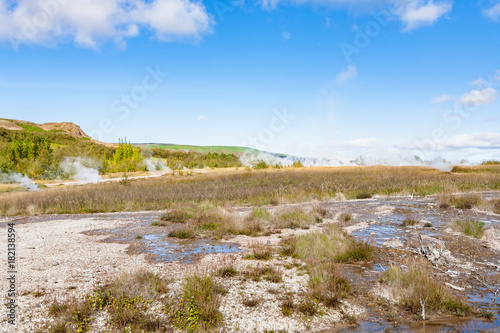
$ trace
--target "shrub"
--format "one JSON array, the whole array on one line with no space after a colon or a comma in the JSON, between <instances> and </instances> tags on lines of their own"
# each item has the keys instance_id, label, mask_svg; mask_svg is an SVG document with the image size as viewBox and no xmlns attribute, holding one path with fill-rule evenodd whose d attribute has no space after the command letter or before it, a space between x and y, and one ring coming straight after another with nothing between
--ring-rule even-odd
<instances>
[{"instance_id":1,"label":"shrub","mask_svg":"<svg viewBox=\"0 0 500 333\"><path fill-rule=\"evenodd\" d=\"M263 160L257 160L252 166L253 169L268 169L270 166Z\"/></svg>"}]
</instances>

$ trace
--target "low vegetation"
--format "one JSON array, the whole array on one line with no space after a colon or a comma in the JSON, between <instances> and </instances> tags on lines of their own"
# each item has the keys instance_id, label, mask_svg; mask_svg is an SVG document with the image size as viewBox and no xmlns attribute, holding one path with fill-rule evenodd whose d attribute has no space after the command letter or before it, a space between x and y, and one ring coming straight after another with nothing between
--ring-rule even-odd
<instances>
[{"instance_id":1,"label":"low vegetation","mask_svg":"<svg viewBox=\"0 0 500 333\"><path fill-rule=\"evenodd\" d=\"M75 187L53 188L36 192L12 193L8 196L0 196L0 214L5 215L29 214L27 207L33 207L35 212L46 213L85 213L165 209L180 203L198 203L207 200L215 204L245 204L260 205L281 202L296 202L315 199L330 199L342 192L347 198L354 198L361 192L375 193L383 195L414 192L418 195L427 195L441 192L448 188L453 187L463 191L500 189L500 176L496 174L460 174L452 175L435 170L416 167L361 167L351 168L347 168L292 169L283 169L278 172L270 169L257 172L246 172L236 171L217 174L202 174L189 177L163 177L132 182L130 186L122 186L116 183L93 184Z\"/></svg>"},{"instance_id":2,"label":"low vegetation","mask_svg":"<svg viewBox=\"0 0 500 333\"><path fill-rule=\"evenodd\" d=\"M310 275L309 291L308 295L302 304L302 312L309 313L315 313L315 303L320 302L327 306L333 307L337 306L342 298L347 296L350 291L350 286L346 279L340 274L339 263L349 263L370 260L373 255L374 247L366 242L360 241L346 234L339 227L331 226L323 232L313 232L303 235L290 238L283 241L281 252L282 255L290 256L304 260L306 264L306 268ZM297 307L289 305L286 301L285 306L281 308L285 312L291 311Z\"/></svg>"},{"instance_id":3,"label":"low vegetation","mask_svg":"<svg viewBox=\"0 0 500 333\"><path fill-rule=\"evenodd\" d=\"M425 320L428 314L447 313L462 316L473 314L472 308L464 302L451 295L445 290L444 286L435 279L424 269L411 265L408 271L404 272L398 267L393 266L388 269L381 278L380 282L389 286L393 297L402 308L420 317Z\"/></svg>"},{"instance_id":4,"label":"low vegetation","mask_svg":"<svg viewBox=\"0 0 500 333\"><path fill-rule=\"evenodd\" d=\"M412 215L409 215L405 217L402 223L402 225L406 227L418 225L420 221L419 220L416 216Z\"/></svg>"},{"instance_id":5,"label":"low vegetation","mask_svg":"<svg viewBox=\"0 0 500 333\"><path fill-rule=\"evenodd\" d=\"M448 208L452 206L459 209L471 209L476 206L480 205L482 202L481 196L477 194L454 195L448 194L440 194L438 197L438 201L439 207L444 209Z\"/></svg>"},{"instance_id":6,"label":"low vegetation","mask_svg":"<svg viewBox=\"0 0 500 333\"><path fill-rule=\"evenodd\" d=\"M225 291L214 282L212 277L194 274L185 278L183 286L182 293L179 298L166 307L166 311L173 326L180 331L189 333L206 332L212 331L222 324L223 320L222 314L219 310L221 300L221 296Z\"/></svg>"},{"instance_id":7,"label":"low vegetation","mask_svg":"<svg viewBox=\"0 0 500 333\"><path fill-rule=\"evenodd\" d=\"M58 333L69 332L87 332L91 326L91 319L94 313L105 311L109 314L112 327L127 331L136 331L155 332L166 328L164 323L156 316L147 311L151 303L159 300L161 295L167 294L167 282L157 275L147 271L139 271L132 274L125 274L108 285L98 288L83 300L74 299L63 303L55 301L49 306L49 311L52 321L45 327L44 331Z\"/></svg>"},{"instance_id":8,"label":"low vegetation","mask_svg":"<svg viewBox=\"0 0 500 333\"><path fill-rule=\"evenodd\" d=\"M469 236L479 239L483 237L485 224L484 222L480 222L476 220L472 219L462 219L464 220L459 220L455 221L452 225L453 229L466 235Z\"/></svg>"}]
</instances>

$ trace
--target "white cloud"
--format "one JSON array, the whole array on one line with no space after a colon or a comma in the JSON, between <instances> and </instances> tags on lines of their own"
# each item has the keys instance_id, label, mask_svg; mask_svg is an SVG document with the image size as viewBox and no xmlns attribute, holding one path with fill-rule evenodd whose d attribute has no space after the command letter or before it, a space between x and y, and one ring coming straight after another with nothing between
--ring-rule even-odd
<instances>
[{"instance_id":1,"label":"white cloud","mask_svg":"<svg viewBox=\"0 0 500 333\"><path fill-rule=\"evenodd\" d=\"M454 96L445 94L445 95L440 96L433 99L432 102L434 104L441 103L449 101L452 101L454 98Z\"/></svg>"},{"instance_id":2,"label":"white cloud","mask_svg":"<svg viewBox=\"0 0 500 333\"><path fill-rule=\"evenodd\" d=\"M370 148L374 147L379 146L382 144L378 139L372 138L359 138L357 139L348 141L340 142L331 142L328 146L343 148Z\"/></svg>"},{"instance_id":3,"label":"white cloud","mask_svg":"<svg viewBox=\"0 0 500 333\"><path fill-rule=\"evenodd\" d=\"M498 95L498 91L492 88L487 88L480 90L473 90L461 96L459 103L463 105L473 106L486 105L493 103L497 99Z\"/></svg>"},{"instance_id":4,"label":"white cloud","mask_svg":"<svg viewBox=\"0 0 500 333\"><path fill-rule=\"evenodd\" d=\"M494 6L484 10L483 13L491 19L497 21L500 16L500 3L499 3L495 5Z\"/></svg>"},{"instance_id":5,"label":"white cloud","mask_svg":"<svg viewBox=\"0 0 500 333\"><path fill-rule=\"evenodd\" d=\"M437 20L451 11L453 6L450 1L439 1L435 2L432 0L425 1L421 0L409 0L405 1L400 1L396 6L396 11L400 19L405 25L404 31L414 30L424 26L432 25L437 22Z\"/></svg>"},{"instance_id":6,"label":"white cloud","mask_svg":"<svg viewBox=\"0 0 500 333\"><path fill-rule=\"evenodd\" d=\"M395 146L401 149L433 151L446 151L464 149L500 149L500 133L495 133L491 132L489 133L476 133L456 135L447 139L433 140L429 139L425 140L416 140L409 142L401 143Z\"/></svg>"},{"instance_id":7,"label":"white cloud","mask_svg":"<svg viewBox=\"0 0 500 333\"><path fill-rule=\"evenodd\" d=\"M72 40L79 46L94 48L101 41L113 40L119 44L125 44L125 39L137 36L143 30L148 30L154 33L156 38L166 41L178 38L198 38L203 34L211 31L212 22L202 3L189 0L73 0L69 1L53 0L46 1L20 0L13 7L10 0L0 0L0 41L9 41L15 46L22 44L54 45L62 41Z\"/></svg>"},{"instance_id":8,"label":"white cloud","mask_svg":"<svg viewBox=\"0 0 500 333\"><path fill-rule=\"evenodd\" d=\"M453 9L453 4L452 0L359 0L262 0L263 7L267 9L275 9L279 3L297 5L305 4L320 5L334 7L359 8L368 12L378 9L388 9L404 23L404 31L408 31L420 28L420 27L432 25L438 21L441 17L449 13Z\"/></svg>"},{"instance_id":9,"label":"white cloud","mask_svg":"<svg viewBox=\"0 0 500 333\"><path fill-rule=\"evenodd\" d=\"M337 82L340 84L342 84L351 79L355 78L357 75L357 70L356 66L352 65L351 65L345 70L338 74L337 78Z\"/></svg>"},{"instance_id":10,"label":"white cloud","mask_svg":"<svg viewBox=\"0 0 500 333\"><path fill-rule=\"evenodd\" d=\"M282 34L283 39L288 40L291 38L291 33L287 31L284 31Z\"/></svg>"},{"instance_id":11,"label":"white cloud","mask_svg":"<svg viewBox=\"0 0 500 333\"><path fill-rule=\"evenodd\" d=\"M471 82L472 85L477 86L482 86L486 85L486 83L483 79L479 78L481 79L478 79L474 81Z\"/></svg>"},{"instance_id":12,"label":"white cloud","mask_svg":"<svg viewBox=\"0 0 500 333\"><path fill-rule=\"evenodd\" d=\"M197 117L197 120L205 120L209 119L205 116L201 115Z\"/></svg>"},{"instance_id":13,"label":"white cloud","mask_svg":"<svg viewBox=\"0 0 500 333\"><path fill-rule=\"evenodd\" d=\"M500 133L475 133L471 134L456 135L444 141L443 145L449 148L454 149L475 148L479 148L483 149L488 148L488 149L495 148L500 148Z\"/></svg>"},{"instance_id":14,"label":"white cloud","mask_svg":"<svg viewBox=\"0 0 500 333\"><path fill-rule=\"evenodd\" d=\"M492 79L495 81L500 81L500 70L497 70L495 74L494 74Z\"/></svg>"}]
</instances>

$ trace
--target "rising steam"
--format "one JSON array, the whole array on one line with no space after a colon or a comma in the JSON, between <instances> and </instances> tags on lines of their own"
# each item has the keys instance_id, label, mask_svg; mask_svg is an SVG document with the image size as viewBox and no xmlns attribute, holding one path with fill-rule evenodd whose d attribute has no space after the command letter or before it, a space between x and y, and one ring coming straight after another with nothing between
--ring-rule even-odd
<instances>
[{"instance_id":1,"label":"rising steam","mask_svg":"<svg viewBox=\"0 0 500 333\"><path fill-rule=\"evenodd\" d=\"M440 158L436 158L432 160L423 160L416 156L409 157L395 156L388 156L384 158L376 158L361 156L352 160L337 155L335 158L310 158L287 156L285 157L264 152L256 153L244 153L240 158L241 163L245 166L254 167L257 163L262 161L271 166L279 165L285 167L289 167L295 162L299 162L306 167L314 167L325 166L329 167L342 166L384 165L399 166L424 166L431 167L448 172L452 169L452 163Z\"/></svg>"},{"instance_id":2,"label":"rising steam","mask_svg":"<svg viewBox=\"0 0 500 333\"><path fill-rule=\"evenodd\" d=\"M30 191L35 191L39 190L38 186L34 183L35 182L26 175L23 175L19 173L11 172L9 173L1 173L0 176L0 182L3 183L15 183L19 184L21 188L24 188L29 190Z\"/></svg>"},{"instance_id":3,"label":"rising steam","mask_svg":"<svg viewBox=\"0 0 500 333\"><path fill-rule=\"evenodd\" d=\"M162 171L170 171L170 169L165 162L165 161L160 158L151 157L149 158L145 158L143 162L149 172Z\"/></svg>"},{"instance_id":4,"label":"rising steam","mask_svg":"<svg viewBox=\"0 0 500 333\"><path fill-rule=\"evenodd\" d=\"M100 176L97 163L91 159L78 157L67 157L62 161L60 166L62 170L65 177L70 178L76 180L80 184L96 183L101 181L101 176Z\"/></svg>"}]
</instances>

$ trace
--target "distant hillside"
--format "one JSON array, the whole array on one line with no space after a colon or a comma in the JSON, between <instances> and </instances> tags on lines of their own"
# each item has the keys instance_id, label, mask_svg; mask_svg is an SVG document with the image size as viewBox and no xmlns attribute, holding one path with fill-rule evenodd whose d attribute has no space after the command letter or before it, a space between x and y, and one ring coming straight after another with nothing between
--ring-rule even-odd
<instances>
[{"instance_id":1,"label":"distant hillside","mask_svg":"<svg viewBox=\"0 0 500 333\"><path fill-rule=\"evenodd\" d=\"M153 148L168 149L178 151L196 152L205 153L211 152L222 153L232 153L238 155L240 155L246 152L257 153L261 151L255 149L235 146L206 146L184 145L173 144L151 143L139 143L134 145L141 147L148 148Z\"/></svg>"},{"instance_id":2,"label":"distant hillside","mask_svg":"<svg viewBox=\"0 0 500 333\"><path fill-rule=\"evenodd\" d=\"M237 146L206 146L184 145L173 144L155 143L136 143L135 146L146 148L152 148L168 149L178 151L194 152L205 153L213 152L218 153L231 153L240 156L246 153L251 153L255 154L264 153L273 155L277 157L284 158L288 156L284 154L265 152L257 149Z\"/></svg>"},{"instance_id":3,"label":"distant hillside","mask_svg":"<svg viewBox=\"0 0 500 333\"><path fill-rule=\"evenodd\" d=\"M64 122L58 123L54 122L39 124L27 121L21 120L8 119L0 118L0 128L4 128L9 130L20 131L24 130L30 132L43 132L58 133L68 135L73 137L91 141L96 143L101 144L108 146L116 146L116 144L107 143L98 141L93 139L84 132L81 127L71 122Z\"/></svg>"}]
</instances>

